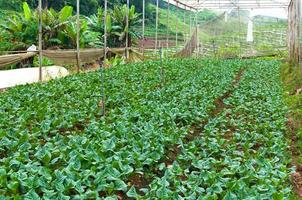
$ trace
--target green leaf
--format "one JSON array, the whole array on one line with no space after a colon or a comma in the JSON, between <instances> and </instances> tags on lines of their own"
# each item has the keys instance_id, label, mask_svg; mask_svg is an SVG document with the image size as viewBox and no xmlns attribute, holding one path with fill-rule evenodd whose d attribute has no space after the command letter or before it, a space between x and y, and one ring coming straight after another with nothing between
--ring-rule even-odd
<instances>
[{"instance_id":1,"label":"green leaf","mask_svg":"<svg viewBox=\"0 0 302 200\"><path fill-rule=\"evenodd\" d=\"M119 179L120 180L116 180L115 183L116 190L121 191L122 191L126 192L127 190L127 184L123 181Z\"/></svg>"},{"instance_id":2,"label":"green leaf","mask_svg":"<svg viewBox=\"0 0 302 200\"><path fill-rule=\"evenodd\" d=\"M9 182L8 182L7 186L12 192L16 193L18 191L19 187L19 182L17 181L11 181Z\"/></svg>"},{"instance_id":3,"label":"green leaf","mask_svg":"<svg viewBox=\"0 0 302 200\"><path fill-rule=\"evenodd\" d=\"M112 27L111 18L110 14L107 14L106 19L106 32L109 33L112 31Z\"/></svg>"},{"instance_id":4,"label":"green leaf","mask_svg":"<svg viewBox=\"0 0 302 200\"><path fill-rule=\"evenodd\" d=\"M278 193L274 193L273 196L273 200L283 200L284 198L284 194L280 192Z\"/></svg>"},{"instance_id":5,"label":"green leaf","mask_svg":"<svg viewBox=\"0 0 302 200\"><path fill-rule=\"evenodd\" d=\"M237 197L234 193L230 192L227 192L223 199L224 200L236 200L237 198Z\"/></svg>"},{"instance_id":6,"label":"green leaf","mask_svg":"<svg viewBox=\"0 0 302 200\"><path fill-rule=\"evenodd\" d=\"M7 174L5 169L1 168L0 169L0 189L2 184L2 186L6 185L7 179Z\"/></svg>"},{"instance_id":7,"label":"green leaf","mask_svg":"<svg viewBox=\"0 0 302 200\"><path fill-rule=\"evenodd\" d=\"M74 8L70 6L66 6L64 7L63 7L59 14L59 19L60 23L64 23L68 18L72 16L73 9Z\"/></svg>"},{"instance_id":8,"label":"green leaf","mask_svg":"<svg viewBox=\"0 0 302 200\"><path fill-rule=\"evenodd\" d=\"M134 186L133 185L127 193L126 193L128 197L132 198L136 198L140 195L138 195Z\"/></svg>"},{"instance_id":9,"label":"green leaf","mask_svg":"<svg viewBox=\"0 0 302 200\"><path fill-rule=\"evenodd\" d=\"M30 8L28 4L26 3L28 2L24 2L23 5L23 7L24 17L26 21L30 21L32 17L32 13Z\"/></svg>"},{"instance_id":10,"label":"green leaf","mask_svg":"<svg viewBox=\"0 0 302 200\"><path fill-rule=\"evenodd\" d=\"M24 199L27 200L40 200L40 198L38 194L33 190L30 190L29 192L25 194Z\"/></svg>"}]
</instances>

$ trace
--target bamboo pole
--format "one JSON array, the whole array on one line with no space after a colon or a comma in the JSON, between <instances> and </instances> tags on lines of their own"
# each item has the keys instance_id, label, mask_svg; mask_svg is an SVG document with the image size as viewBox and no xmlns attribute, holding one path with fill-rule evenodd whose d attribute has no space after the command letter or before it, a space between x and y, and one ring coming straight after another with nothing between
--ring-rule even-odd
<instances>
[{"instance_id":1,"label":"bamboo pole","mask_svg":"<svg viewBox=\"0 0 302 200\"><path fill-rule=\"evenodd\" d=\"M198 23L198 12L196 12L195 15L195 19L196 33L196 43L197 47L196 45L196 51L197 51L196 55L198 55L199 51L199 38L198 33L199 35L199 31L198 28L199 30Z\"/></svg>"},{"instance_id":2,"label":"bamboo pole","mask_svg":"<svg viewBox=\"0 0 302 200\"><path fill-rule=\"evenodd\" d=\"M189 14L190 22L189 20L190 25L189 34L189 39L191 37L192 33L192 20L191 9L190 11L190 16Z\"/></svg>"},{"instance_id":3,"label":"bamboo pole","mask_svg":"<svg viewBox=\"0 0 302 200\"><path fill-rule=\"evenodd\" d=\"M191 43L192 35L192 13L191 12L192 12L190 8L190 15L189 14L190 19L189 23L190 23L189 31L189 35L188 40L189 44L190 52L192 52L192 41Z\"/></svg>"},{"instance_id":4,"label":"bamboo pole","mask_svg":"<svg viewBox=\"0 0 302 200\"><path fill-rule=\"evenodd\" d=\"M42 53L43 48L42 41L42 22L43 24L42 19L42 0L39 0L39 4L38 8L39 12L39 23L38 27L39 31L39 46L38 44L39 52L39 81L42 81L43 77L42 70L43 54Z\"/></svg>"},{"instance_id":5,"label":"bamboo pole","mask_svg":"<svg viewBox=\"0 0 302 200\"><path fill-rule=\"evenodd\" d=\"M102 100L100 104L100 105L102 108L102 116L105 116L106 112L106 107L105 102L106 98L105 89L105 69L107 57L107 25L106 21L107 17L107 0L105 0L104 3L104 37L104 58L103 65L101 67L101 92Z\"/></svg>"},{"instance_id":6,"label":"bamboo pole","mask_svg":"<svg viewBox=\"0 0 302 200\"><path fill-rule=\"evenodd\" d=\"M160 56L159 54L160 58L160 71L161 83L161 87L163 87L165 82L164 68L163 65L163 51L160 41L159 43L159 52Z\"/></svg>"},{"instance_id":7,"label":"bamboo pole","mask_svg":"<svg viewBox=\"0 0 302 200\"><path fill-rule=\"evenodd\" d=\"M77 73L81 72L80 71L80 0L77 0L77 34L76 43L77 47L76 45L77 57Z\"/></svg>"},{"instance_id":8,"label":"bamboo pole","mask_svg":"<svg viewBox=\"0 0 302 200\"><path fill-rule=\"evenodd\" d=\"M238 29L239 35L238 33L239 43L239 58L241 58L241 52L242 54L241 50L242 52L241 41L241 36L240 38L241 30L241 19L240 12L240 8L239 7L237 8L238 14L238 25L239 25Z\"/></svg>"},{"instance_id":9,"label":"bamboo pole","mask_svg":"<svg viewBox=\"0 0 302 200\"><path fill-rule=\"evenodd\" d=\"M127 7L126 22L126 59L130 58L129 57L129 0L127 0Z\"/></svg>"},{"instance_id":10,"label":"bamboo pole","mask_svg":"<svg viewBox=\"0 0 302 200\"><path fill-rule=\"evenodd\" d=\"M176 42L175 40L176 44L176 49L178 45L178 17L176 20L176 40L175 38ZM178 7L178 0L176 3L177 9Z\"/></svg>"},{"instance_id":11,"label":"bamboo pole","mask_svg":"<svg viewBox=\"0 0 302 200\"><path fill-rule=\"evenodd\" d=\"M167 27L166 40L166 44L167 42L166 47L169 48L169 22L170 20L169 19L170 15L169 17L170 13L170 0L168 0L167 16Z\"/></svg>"},{"instance_id":12,"label":"bamboo pole","mask_svg":"<svg viewBox=\"0 0 302 200\"><path fill-rule=\"evenodd\" d=\"M103 18L104 17L103 21L104 25L104 65L107 59L107 25L106 20L107 22L106 18L107 20L107 0L105 0L104 3L104 14Z\"/></svg>"},{"instance_id":13,"label":"bamboo pole","mask_svg":"<svg viewBox=\"0 0 302 200\"><path fill-rule=\"evenodd\" d=\"M186 41L186 6L184 6L184 18L183 31L184 36L183 37L185 43Z\"/></svg>"},{"instance_id":14,"label":"bamboo pole","mask_svg":"<svg viewBox=\"0 0 302 200\"><path fill-rule=\"evenodd\" d=\"M143 15L142 28L143 42L142 49L143 47L142 51L143 57L144 60L145 46L145 0L143 0Z\"/></svg>"},{"instance_id":15,"label":"bamboo pole","mask_svg":"<svg viewBox=\"0 0 302 200\"><path fill-rule=\"evenodd\" d=\"M155 40L155 52L157 50L158 44L158 25L159 11L159 0L157 0L156 3L156 25Z\"/></svg>"}]
</instances>

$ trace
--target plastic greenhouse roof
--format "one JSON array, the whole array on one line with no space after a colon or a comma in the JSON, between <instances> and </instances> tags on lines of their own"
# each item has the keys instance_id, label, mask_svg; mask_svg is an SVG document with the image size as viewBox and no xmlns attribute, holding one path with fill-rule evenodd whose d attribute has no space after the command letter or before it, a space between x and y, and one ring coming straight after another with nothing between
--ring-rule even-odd
<instances>
[{"instance_id":1,"label":"plastic greenhouse roof","mask_svg":"<svg viewBox=\"0 0 302 200\"><path fill-rule=\"evenodd\" d=\"M264 8L262 9L269 8L285 8L289 6L290 0L165 0L165 1L182 8L194 10L211 9L229 9L234 8L245 9Z\"/></svg>"}]
</instances>

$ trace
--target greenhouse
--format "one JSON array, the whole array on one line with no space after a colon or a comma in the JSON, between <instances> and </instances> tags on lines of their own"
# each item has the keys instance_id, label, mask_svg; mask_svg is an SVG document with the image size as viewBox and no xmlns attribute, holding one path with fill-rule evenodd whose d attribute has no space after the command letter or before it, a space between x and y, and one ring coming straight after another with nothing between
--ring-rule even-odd
<instances>
[{"instance_id":1,"label":"greenhouse","mask_svg":"<svg viewBox=\"0 0 302 200\"><path fill-rule=\"evenodd\" d=\"M79 200L93 199L116 200L134 199L143 200L215 200L302 199L302 119L301 0L60 0L0 0L0 200L74 199Z\"/></svg>"}]
</instances>

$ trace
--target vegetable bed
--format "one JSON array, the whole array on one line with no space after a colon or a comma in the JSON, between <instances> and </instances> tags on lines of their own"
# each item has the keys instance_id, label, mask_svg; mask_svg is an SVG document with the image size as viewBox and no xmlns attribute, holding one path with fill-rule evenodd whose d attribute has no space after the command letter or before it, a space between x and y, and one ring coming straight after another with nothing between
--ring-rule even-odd
<instances>
[{"instance_id":1,"label":"vegetable bed","mask_svg":"<svg viewBox=\"0 0 302 200\"><path fill-rule=\"evenodd\" d=\"M99 72L75 75L47 83L16 87L0 95L0 199L128 199L242 199L252 197L256 199L275 198L280 199L289 195L288 178L289 170L285 167L289 163L285 150L287 146L283 135L285 127L285 109L281 99L281 91L279 77L279 63L271 61L248 61L232 60L224 61L212 60L183 59L164 61L164 83L161 82L159 62L150 62L120 66L105 71L106 105L106 118L101 116L101 85ZM225 94L233 93L223 100L224 108L214 115L212 114L216 106L215 101ZM241 69L246 69L236 87L233 82ZM169 156L174 150L173 159ZM200 127L201 122L206 122Z\"/></svg>"}]
</instances>

